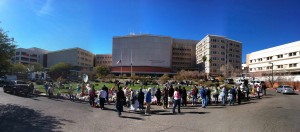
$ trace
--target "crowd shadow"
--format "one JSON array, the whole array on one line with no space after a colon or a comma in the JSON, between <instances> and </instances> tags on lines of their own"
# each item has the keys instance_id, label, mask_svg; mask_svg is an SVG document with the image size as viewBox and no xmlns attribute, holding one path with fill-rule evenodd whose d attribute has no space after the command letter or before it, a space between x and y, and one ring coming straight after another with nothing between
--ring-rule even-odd
<instances>
[{"instance_id":1,"label":"crowd shadow","mask_svg":"<svg viewBox=\"0 0 300 132\"><path fill-rule=\"evenodd\" d=\"M0 104L0 130L1 132L10 131L27 131L34 132L51 131L55 131L59 132L62 127L60 126L66 125L62 122L75 123L74 121L64 119L60 119L52 116L47 116L43 115L40 111L35 110L25 107L17 105L13 105L9 104L5 105Z\"/></svg>"},{"instance_id":2,"label":"crowd shadow","mask_svg":"<svg viewBox=\"0 0 300 132\"><path fill-rule=\"evenodd\" d=\"M134 117L124 116L120 116L120 118L132 119L137 120L145 120L142 118L138 117Z\"/></svg>"},{"instance_id":3,"label":"crowd shadow","mask_svg":"<svg viewBox=\"0 0 300 132\"><path fill-rule=\"evenodd\" d=\"M211 112L201 112L191 111L189 112L185 112L183 113L190 114L207 114Z\"/></svg>"}]
</instances>

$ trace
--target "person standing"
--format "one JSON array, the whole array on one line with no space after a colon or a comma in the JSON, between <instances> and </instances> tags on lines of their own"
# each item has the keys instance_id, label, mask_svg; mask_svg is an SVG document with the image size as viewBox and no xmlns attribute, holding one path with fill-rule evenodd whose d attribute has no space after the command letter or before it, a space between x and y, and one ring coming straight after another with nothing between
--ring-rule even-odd
<instances>
[{"instance_id":1,"label":"person standing","mask_svg":"<svg viewBox=\"0 0 300 132\"><path fill-rule=\"evenodd\" d=\"M138 104L136 92L137 91L133 90L131 92L131 103L130 110L132 111L136 111L137 109Z\"/></svg>"},{"instance_id":2,"label":"person standing","mask_svg":"<svg viewBox=\"0 0 300 132\"><path fill-rule=\"evenodd\" d=\"M163 109L167 109L168 107L168 90L166 86L163 91Z\"/></svg>"},{"instance_id":3,"label":"person standing","mask_svg":"<svg viewBox=\"0 0 300 132\"><path fill-rule=\"evenodd\" d=\"M143 93L142 88L140 88L140 90L138 94L138 98L139 106L140 111L144 110L144 91Z\"/></svg>"},{"instance_id":4,"label":"person standing","mask_svg":"<svg viewBox=\"0 0 300 132\"><path fill-rule=\"evenodd\" d=\"M73 89L72 85L70 85L69 90L69 99L70 101L74 101L75 100L73 94L74 89Z\"/></svg>"},{"instance_id":5,"label":"person standing","mask_svg":"<svg viewBox=\"0 0 300 132\"><path fill-rule=\"evenodd\" d=\"M225 106L226 100L226 95L225 97L226 91L226 90L225 86L224 86L221 91L222 105Z\"/></svg>"},{"instance_id":6,"label":"person standing","mask_svg":"<svg viewBox=\"0 0 300 132\"><path fill-rule=\"evenodd\" d=\"M146 94L146 108L145 115L150 115L150 111L151 101L151 88L149 88L147 93Z\"/></svg>"},{"instance_id":7,"label":"person standing","mask_svg":"<svg viewBox=\"0 0 300 132\"><path fill-rule=\"evenodd\" d=\"M211 91L209 87L207 87L206 92L206 105L211 104L211 101L210 103L211 99Z\"/></svg>"},{"instance_id":8,"label":"person standing","mask_svg":"<svg viewBox=\"0 0 300 132\"><path fill-rule=\"evenodd\" d=\"M109 96L108 91L108 87L106 87L105 85L101 88L106 91L107 95L105 99L107 103L108 105L109 103L109 101L108 96L109 98L108 94Z\"/></svg>"},{"instance_id":9,"label":"person standing","mask_svg":"<svg viewBox=\"0 0 300 132\"><path fill-rule=\"evenodd\" d=\"M255 88L256 86L257 95L257 99L260 99L260 92L261 90L259 85L257 83L256 85Z\"/></svg>"},{"instance_id":10,"label":"person standing","mask_svg":"<svg viewBox=\"0 0 300 132\"><path fill-rule=\"evenodd\" d=\"M196 106L197 104L197 97L198 91L195 85L192 90L192 105Z\"/></svg>"},{"instance_id":11,"label":"person standing","mask_svg":"<svg viewBox=\"0 0 300 132\"><path fill-rule=\"evenodd\" d=\"M263 91L263 95L266 96L266 90L267 88L265 82L262 82L261 85L261 87Z\"/></svg>"},{"instance_id":12,"label":"person standing","mask_svg":"<svg viewBox=\"0 0 300 132\"><path fill-rule=\"evenodd\" d=\"M238 87L237 91L238 97L238 104L240 105L241 104L242 96L242 92L240 88Z\"/></svg>"},{"instance_id":13,"label":"person standing","mask_svg":"<svg viewBox=\"0 0 300 132\"><path fill-rule=\"evenodd\" d=\"M207 97L206 99L206 91L202 85L202 87L200 91L200 96L202 100L202 108L206 108L206 103L207 105L206 101Z\"/></svg>"},{"instance_id":14,"label":"person standing","mask_svg":"<svg viewBox=\"0 0 300 132\"><path fill-rule=\"evenodd\" d=\"M168 105L168 107L171 107L169 106L173 104L173 101L174 89L172 85L170 85L170 87L168 91L169 95L168 102L169 100Z\"/></svg>"},{"instance_id":15,"label":"person standing","mask_svg":"<svg viewBox=\"0 0 300 132\"><path fill-rule=\"evenodd\" d=\"M218 103L219 92L217 87L215 87L214 90L213 95L215 102L215 104L219 104Z\"/></svg>"},{"instance_id":16,"label":"person standing","mask_svg":"<svg viewBox=\"0 0 300 132\"><path fill-rule=\"evenodd\" d=\"M53 87L49 86L48 90L49 96L49 98L52 98L53 94Z\"/></svg>"},{"instance_id":17,"label":"person standing","mask_svg":"<svg viewBox=\"0 0 300 132\"><path fill-rule=\"evenodd\" d=\"M107 98L107 93L104 87L103 87L101 91L99 93L100 107L102 110L106 107L104 107L106 96Z\"/></svg>"},{"instance_id":18,"label":"person standing","mask_svg":"<svg viewBox=\"0 0 300 132\"><path fill-rule=\"evenodd\" d=\"M187 106L187 92L185 88L186 87L183 87L182 94L182 106Z\"/></svg>"},{"instance_id":19,"label":"person standing","mask_svg":"<svg viewBox=\"0 0 300 132\"><path fill-rule=\"evenodd\" d=\"M47 95L48 94L48 90L49 86L47 82L45 82L44 86L46 94Z\"/></svg>"},{"instance_id":20,"label":"person standing","mask_svg":"<svg viewBox=\"0 0 300 132\"><path fill-rule=\"evenodd\" d=\"M179 88L175 88L174 97L173 95L174 99L174 102L173 109L172 113L175 114L175 110L178 104L178 113L182 113L180 112L180 108L181 96L178 89Z\"/></svg>"},{"instance_id":21,"label":"person standing","mask_svg":"<svg viewBox=\"0 0 300 132\"><path fill-rule=\"evenodd\" d=\"M93 85L91 89L90 87L88 91L89 95L89 99L90 98L89 100L91 108L92 107L94 107L95 101L94 103L95 91L94 86Z\"/></svg>"},{"instance_id":22,"label":"person standing","mask_svg":"<svg viewBox=\"0 0 300 132\"><path fill-rule=\"evenodd\" d=\"M230 90L231 97L230 98L230 105L234 105L236 96L236 91L234 87L234 85Z\"/></svg>"},{"instance_id":23,"label":"person standing","mask_svg":"<svg viewBox=\"0 0 300 132\"><path fill-rule=\"evenodd\" d=\"M249 97L250 90L248 86L249 85L245 85L246 97L247 100L251 99Z\"/></svg>"},{"instance_id":24,"label":"person standing","mask_svg":"<svg viewBox=\"0 0 300 132\"><path fill-rule=\"evenodd\" d=\"M119 118L121 115L121 114L123 107L123 102L126 100L125 95L122 89L119 87L117 92L116 95L116 107L118 114Z\"/></svg>"},{"instance_id":25,"label":"person standing","mask_svg":"<svg viewBox=\"0 0 300 132\"><path fill-rule=\"evenodd\" d=\"M161 92L160 88L158 88L155 94L157 101L157 105L160 106L161 104Z\"/></svg>"}]
</instances>

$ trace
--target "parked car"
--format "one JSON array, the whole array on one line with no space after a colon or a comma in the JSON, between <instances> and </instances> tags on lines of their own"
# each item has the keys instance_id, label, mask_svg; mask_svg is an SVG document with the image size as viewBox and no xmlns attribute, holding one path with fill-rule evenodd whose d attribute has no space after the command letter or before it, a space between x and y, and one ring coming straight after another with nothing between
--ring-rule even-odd
<instances>
[{"instance_id":1,"label":"parked car","mask_svg":"<svg viewBox=\"0 0 300 132\"><path fill-rule=\"evenodd\" d=\"M251 82L250 80L250 85L252 85L257 86L255 85L261 86L261 83L264 83L264 81L256 80L252 80Z\"/></svg>"},{"instance_id":2,"label":"parked car","mask_svg":"<svg viewBox=\"0 0 300 132\"><path fill-rule=\"evenodd\" d=\"M279 92L283 94L293 94L294 93L294 89L291 87L287 85L281 85L276 88L276 92Z\"/></svg>"},{"instance_id":3,"label":"parked car","mask_svg":"<svg viewBox=\"0 0 300 132\"><path fill-rule=\"evenodd\" d=\"M3 91L5 92L9 92L15 95L23 94L27 95L31 93L32 93L33 89L29 87L29 86L26 82L19 80L16 80L12 81L8 81L3 87Z\"/></svg>"}]
</instances>

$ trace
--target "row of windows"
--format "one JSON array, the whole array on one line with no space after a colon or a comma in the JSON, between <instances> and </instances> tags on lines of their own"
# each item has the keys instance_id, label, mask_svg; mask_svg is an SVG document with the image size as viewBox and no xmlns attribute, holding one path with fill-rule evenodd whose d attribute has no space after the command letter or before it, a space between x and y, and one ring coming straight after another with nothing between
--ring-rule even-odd
<instances>
[{"instance_id":1,"label":"row of windows","mask_svg":"<svg viewBox=\"0 0 300 132\"><path fill-rule=\"evenodd\" d=\"M211 42L219 42L224 43L229 41L215 39L211 38ZM232 46L240 47L240 45L239 44L229 43L231 47Z\"/></svg>"},{"instance_id":2,"label":"row of windows","mask_svg":"<svg viewBox=\"0 0 300 132\"><path fill-rule=\"evenodd\" d=\"M250 71L263 70L263 69L270 70L272 69L272 66L265 66L267 67L262 67L250 68ZM297 63L293 63L291 64L286 64L286 67L290 68L294 68L297 67ZM284 67L284 65L276 65L275 64L274 69L283 69Z\"/></svg>"},{"instance_id":3,"label":"row of windows","mask_svg":"<svg viewBox=\"0 0 300 132\"><path fill-rule=\"evenodd\" d=\"M278 54L280 55L271 56L260 58L250 60L250 63L260 62L265 61L273 60L274 57L277 57L277 59L284 58L284 54ZM291 53L287 53L286 52L285 57L290 57L297 56L297 53L299 52L289 52ZM300 54L300 53L298 54L299 56Z\"/></svg>"},{"instance_id":4,"label":"row of windows","mask_svg":"<svg viewBox=\"0 0 300 132\"><path fill-rule=\"evenodd\" d=\"M191 56L191 53L171 53L174 55L186 55Z\"/></svg>"},{"instance_id":5,"label":"row of windows","mask_svg":"<svg viewBox=\"0 0 300 132\"><path fill-rule=\"evenodd\" d=\"M191 51L191 49L178 48L173 48L174 51Z\"/></svg>"},{"instance_id":6,"label":"row of windows","mask_svg":"<svg viewBox=\"0 0 300 132\"><path fill-rule=\"evenodd\" d=\"M171 64L176 65L190 65L192 63L186 62L174 62Z\"/></svg>"},{"instance_id":7,"label":"row of windows","mask_svg":"<svg viewBox=\"0 0 300 132\"><path fill-rule=\"evenodd\" d=\"M97 59L111 59L113 57L109 56L103 56L99 57L99 56L95 58Z\"/></svg>"},{"instance_id":8,"label":"row of windows","mask_svg":"<svg viewBox=\"0 0 300 132\"><path fill-rule=\"evenodd\" d=\"M112 63L112 61L96 61L97 64L103 64Z\"/></svg>"}]
</instances>

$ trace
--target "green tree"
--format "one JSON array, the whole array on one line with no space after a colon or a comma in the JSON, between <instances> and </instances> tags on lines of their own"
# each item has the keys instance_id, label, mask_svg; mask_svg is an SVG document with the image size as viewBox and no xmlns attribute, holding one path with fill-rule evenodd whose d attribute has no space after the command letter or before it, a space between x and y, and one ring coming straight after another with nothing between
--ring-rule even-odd
<instances>
[{"instance_id":1,"label":"green tree","mask_svg":"<svg viewBox=\"0 0 300 132\"><path fill-rule=\"evenodd\" d=\"M168 74L164 74L164 75L159 78L159 80L162 82L160 83L164 83L171 78L169 76Z\"/></svg>"},{"instance_id":2,"label":"green tree","mask_svg":"<svg viewBox=\"0 0 300 132\"><path fill-rule=\"evenodd\" d=\"M101 66L97 66L96 68L95 66L95 71L98 77L105 76L107 76L110 72L109 68L107 67Z\"/></svg>"},{"instance_id":3,"label":"green tree","mask_svg":"<svg viewBox=\"0 0 300 132\"><path fill-rule=\"evenodd\" d=\"M15 49L16 47L15 42L13 38L9 38L9 37L6 32L5 33L1 27L0 28L0 72L8 71L11 65L10 61L11 59L15 54Z\"/></svg>"},{"instance_id":4,"label":"green tree","mask_svg":"<svg viewBox=\"0 0 300 132\"><path fill-rule=\"evenodd\" d=\"M62 78L66 78L71 68L71 65L67 63L61 62L59 63L58 63L54 65L49 68L49 74L51 78L56 80L57 79L60 77Z\"/></svg>"},{"instance_id":5,"label":"green tree","mask_svg":"<svg viewBox=\"0 0 300 132\"><path fill-rule=\"evenodd\" d=\"M32 64L31 64L28 66L30 70L31 71L35 72L39 71L43 71L43 68L41 64L39 63L34 63Z\"/></svg>"},{"instance_id":6,"label":"green tree","mask_svg":"<svg viewBox=\"0 0 300 132\"><path fill-rule=\"evenodd\" d=\"M13 73L22 73L27 71L27 67L25 65L17 63L18 64L13 64L11 65L11 69Z\"/></svg>"},{"instance_id":7,"label":"green tree","mask_svg":"<svg viewBox=\"0 0 300 132\"><path fill-rule=\"evenodd\" d=\"M205 73L204 77L206 80L206 67L205 62L207 61L207 57L204 55L202 58L204 69L204 73Z\"/></svg>"}]
</instances>

